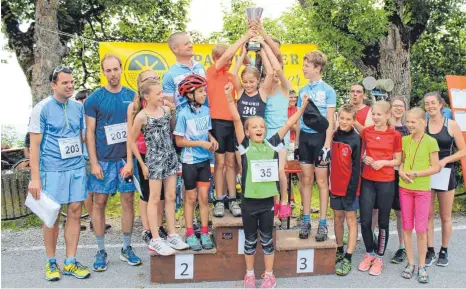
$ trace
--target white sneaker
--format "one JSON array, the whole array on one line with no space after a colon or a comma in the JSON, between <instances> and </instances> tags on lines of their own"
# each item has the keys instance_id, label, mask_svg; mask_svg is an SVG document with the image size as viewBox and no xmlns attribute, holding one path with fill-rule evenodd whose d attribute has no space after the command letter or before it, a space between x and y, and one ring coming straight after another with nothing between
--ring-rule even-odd
<instances>
[{"instance_id":1,"label":"white sneaker","mask_svg":"<svg viewBox=\"0 0 466 289\"><path fill-rule=\"evenodd\" d=\"M166 242L161 238L157 238L159 239L152 239L149 244L148 249L150 255L158 255L167 256L175 254L175 250L168 246Z\"/></svg>"},{"instance_id":2,"label":"white sneaker","mask_svg":"<svg viewBox=\"0 0 466 289\"><path fill-rule=\"evenodd\" d=\"M189 245L183 241L179 235L177 234L169 234L169 235L166 241L166 244L172 248L178 250L184 250L189 248Z\"/></svg>"},{"instance_id":3,"label":"white sneaker","mask_svg":"<svg viewBox=\"0 0 466 289\"><path fill-rule=\"evenodd\" d=\"M224 215L224 210L225 210L223 201L220 201L216 203L214 208L213 213L215 217L223 217Z\"/></svg>"},{"instance_id":4,"label":"white sneaker","mask_svg":"<svg viewBox=\"0 0 466 289\"><path fill-rule=\"evenodd\" d=\"M229 205L229 208L231 212L234 217L240 217L241 215L241 209L237 201L231 201Z\"/></svg>"}]
</instances>

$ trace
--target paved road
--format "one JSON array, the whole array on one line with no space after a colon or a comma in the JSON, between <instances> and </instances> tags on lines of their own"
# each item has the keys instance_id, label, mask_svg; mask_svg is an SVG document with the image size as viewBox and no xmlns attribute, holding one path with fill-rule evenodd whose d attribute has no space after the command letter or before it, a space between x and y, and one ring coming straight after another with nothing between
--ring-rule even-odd
<instances>
[{"instance_id":1,"label":"paved road","mask_svg":"<svg viewBox=\"0 0 466 289\"><path fill-rule=\"evenodd\" d=\"M11 287L29 287L42 288L69 287L73 288L86 287L104 287L135 288L158 287L210 288L231 287L242 288L242 283L238 281L228 282L212 282L177 284L151 285L149 279L149 258L146 253L146 247L135 232L134 240L136 251L143 259L143 265L136 267L132 267L123 262L119 261L118 256L121 244L120 237L116 229L106 235L106 240L110 263L108 271L101 273L92 272L91 278L84 280L79 280L69 276L62 276L61 280L53 283L46 281L43 277L45 251L42 245L41 229L31 229L20 232L2 232L1 284L2 288ZM353 258L353 271L346 277L339 277L334 275L292 278L282 278L277 280L278 286L283 288L310 287L316 288L325 287L372 287L426 287L419 284L415 278L408 280L403 279L399 276L403 266L389 263L389 259L397 249L397 236L392 234L389 242L385 260L386 268L381 276L374 277L355 269L364 252L362 240L358 242L357 248ZM457 216L454 220L454 232L450 247L450 266L446 268L434 266L429 269L431 280L429 287L466 287L466 231L466 218ZM82 235L78 252L78 260L84 264L90 266L96 250L94 236L87 230ZM64 256L63 240L61 235L57 255L58 261L62 264ZM436 247L437 251L440 244L440 233L436 231ZM440 226L437 219L436 230ZM138 233L140 228L135 228ZM392 227L392 232L396 229Z\"/></svg>"}]
</instances>

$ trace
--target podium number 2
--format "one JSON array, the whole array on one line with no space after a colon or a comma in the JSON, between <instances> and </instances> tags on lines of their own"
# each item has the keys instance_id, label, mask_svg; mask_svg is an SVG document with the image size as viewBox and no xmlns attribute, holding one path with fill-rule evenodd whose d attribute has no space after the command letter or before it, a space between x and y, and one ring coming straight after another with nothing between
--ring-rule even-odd
<instances>
[{"instance_id":1,"label":"podium number 2","mask_svg":"<svg viewBox=\"0 0 466 289\"><path fill-rule=\"evenodd\" d=\"M181 254L175 256L175 279L193 279L194 265L194 255L192 254Z\"/></svg>"},{"instance_id":2,"label":"podium number 2","mask_svg":"<svg viewBox=\"0 0 466 289\"><path fill-rule=\"evenodd\" d=\"M297 273L311 273L313 272L314 262L314 249L305 249L301 250L297 250Z\"/></svg>"}]
</instances>

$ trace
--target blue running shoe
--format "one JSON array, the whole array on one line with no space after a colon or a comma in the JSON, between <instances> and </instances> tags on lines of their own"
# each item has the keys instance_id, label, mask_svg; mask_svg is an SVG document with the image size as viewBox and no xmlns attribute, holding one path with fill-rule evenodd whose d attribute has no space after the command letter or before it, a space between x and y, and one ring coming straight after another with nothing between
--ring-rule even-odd
<instances>
[{"instance_id":1,"label":"blue running shoe","mask_svg":"<svg viewBox=\"0 0 466 289\"><path fill-rule=\"evenodd\" d=\"M200 238L203 249L208 250L210 250L214 248L213 243L211 239L209 234L201 234L201 238Z\"/></svg>"},{"instance_id":2,"label":"blue running shoe","mask_svg":"<svg viewBox=\"0 0 466 289\"><path fill-rule=\"evenodd\" d=\"M129 265L134 266L140 265L142 263L140 258L139 257L135 255L133 248L130 246L129 246L125 249L121 248L120 260L123 261L127 262Z\"/></svg>"},{"instance_id":3,"label":"blue running shoe","mask_svg":"<svg viewBox=\"0 0 466 289\"><path fill-rule=\"evenodd\" d=\"M192 235L186 239L186 243L189 245L190 249L194 251L198 251L202 250L202 246L195 234Z\"/></svg>"},{"instance_id":4,"label":"blue running shoe","mask_svg":"<svg viewBox=\"0 0 466 289\"><path fill-rule=\"evenodd\" d=\"M106 270L107 270L108 259L107 258L107 253L104 251L106 250L101 250L97 252L94 259L93 270L97 272L102 272Z\"/></svg>"}]
</instances>

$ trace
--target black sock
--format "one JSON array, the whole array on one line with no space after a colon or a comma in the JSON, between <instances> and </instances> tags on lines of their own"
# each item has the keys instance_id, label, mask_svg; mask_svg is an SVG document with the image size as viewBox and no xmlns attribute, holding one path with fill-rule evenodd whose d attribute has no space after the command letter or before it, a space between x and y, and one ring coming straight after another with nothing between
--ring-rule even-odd
<instances>
[{"instance_id":1,"label":"black sock","mask_svg":"<svg viewBox=\"0 0 466 289\"><path fill-rule=\"evenodd\" d=\"M442 252L447 253L448 248L441 247L440 252L444 251Z\"/></svg>"},{"instance_id":2,"label":"black sock","mask_svg":"<svg viewBox=\"0 0 466 289\"><path fill-rule=\"evenodd\" d=\"M342 247L337 247L337 253L342 254L343 254L344 250L344 246L340 246Z\"/></svg>"},{"instance_id":3,"label":"black sock","mask_svg":"<svg viewBox=\"0 0 466 289\"><path fill-rule=\"evenodd\" d=\"M346 259L350 262L352 261L352 254L348 253L346 253L344 257Z\"/></svg>"},{"instance_id":4,"label":"black sock","mask_svg":"<svg viewBox=\"0 0 466 289\"><path fill-rule=\"evenodd\" d=\"M428 252L430 252L435 253L434 247L428 247Z\"/></svg>"}]
</instances>

